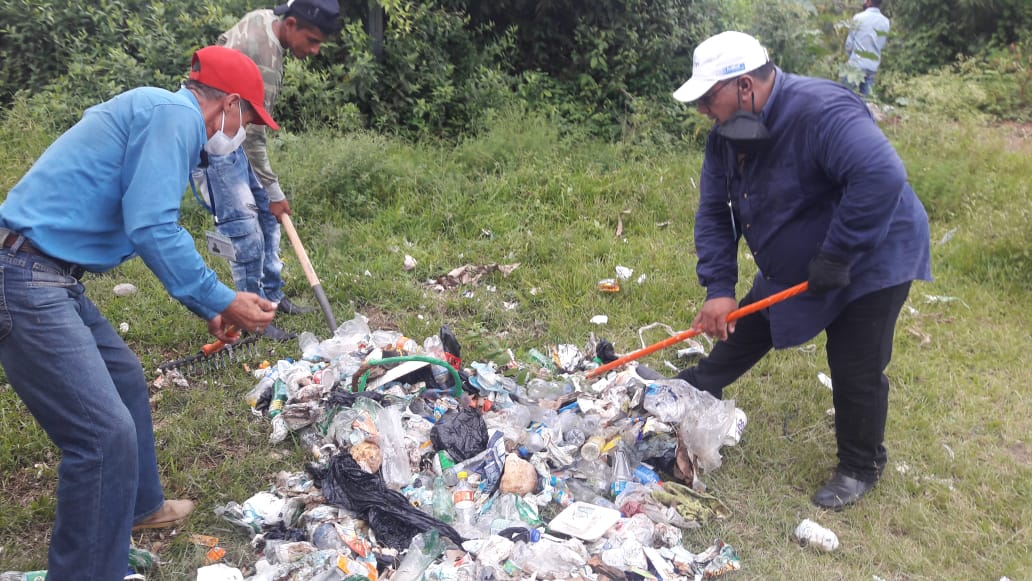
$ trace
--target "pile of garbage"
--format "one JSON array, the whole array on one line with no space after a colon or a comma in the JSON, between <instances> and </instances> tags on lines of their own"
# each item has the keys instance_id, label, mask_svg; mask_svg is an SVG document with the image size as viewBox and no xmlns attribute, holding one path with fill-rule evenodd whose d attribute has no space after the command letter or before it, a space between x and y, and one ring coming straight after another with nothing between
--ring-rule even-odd
<instances>
[{"instance_id":1,"label":"pile of garbage","mask_svg":"<svg viewBox=\"0 0 1032 581\"><path fill-rule=\"evenodd\" d=\"M700 475L721 465L720 447L739 442L746 418L732 401L722 401L677 379L644 379L634 366L589 380L587 372L614 358L612 344L592 339L584 348L566 344L529 352L527 362L462 362L460 345L447 326L420 344L394 331L370 330L366 319L359 314L324 342L307 332L299 336L302 358L282 361L254 371L258 383L244 398L254 413L271 419L270 442L282 442L291 435L311 452L313 460L297 472L280 472L274 485L239 504L234 502L215 508L222 517L248 531L260 557L248 578L252 581L359 579L402 581L427 580L592 579L710 579L741 568L734 548L719 541L695 553L684 546L682 532L730 515L724 503L706 491ZM221 563L198 570L198 580L244 578L239 569Z\"/></svg>"}]
</instances>

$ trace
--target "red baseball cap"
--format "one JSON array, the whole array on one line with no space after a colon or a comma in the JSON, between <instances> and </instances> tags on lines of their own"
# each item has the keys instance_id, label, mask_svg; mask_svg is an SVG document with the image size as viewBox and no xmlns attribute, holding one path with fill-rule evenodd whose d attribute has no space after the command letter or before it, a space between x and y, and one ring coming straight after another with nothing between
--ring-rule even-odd
<instances>
[{"instance_id":1,"label":"red baseball cap","mask_svg":"<svg viewBox=\"0 0 1032 581\"><path fill-rule=\"evenodd\" d=\"M224 92L237 94L249 104L257 113L260 119L260 123L278 131L278 125L264 107L264 83L260 72L256 64L242 52L223 46L209 46L198 50L193 56L189 78L205 85Z\"/></svg>"}]
</instances>

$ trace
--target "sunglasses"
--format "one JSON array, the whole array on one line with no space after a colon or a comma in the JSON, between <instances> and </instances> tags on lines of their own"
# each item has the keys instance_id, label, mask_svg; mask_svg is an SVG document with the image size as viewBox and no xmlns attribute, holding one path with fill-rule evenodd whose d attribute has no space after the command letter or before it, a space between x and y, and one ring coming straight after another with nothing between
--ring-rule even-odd
<instances>
[{"instance_id":1,"label":"sunglasses","mask_svg":"<svg viewBox=\"0 0 1032 581\"><path fill-rule=\"evenodd\" d=\"M713 100L720 91L735 79L727 79L717 85L697 100L698 105L708 108L711 106Z\"/></svg>"}]
</instances>

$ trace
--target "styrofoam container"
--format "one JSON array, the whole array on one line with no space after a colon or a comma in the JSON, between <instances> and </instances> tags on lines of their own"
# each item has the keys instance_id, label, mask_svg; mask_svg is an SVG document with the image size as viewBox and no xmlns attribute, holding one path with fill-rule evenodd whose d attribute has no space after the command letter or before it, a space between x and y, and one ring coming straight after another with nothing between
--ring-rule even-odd
<instances>
[{"instance_id":1,"label":"styrofoam container","mask_svg":"<svg viewBox=\"0 0 1032 581\"><path fill-rule=\"evenodd\" d=\"M598 539L621 519L621 514L619 510L579 501L574 501L553 519L548 526L549 530L588 541L593 541Z\"/></svg>"}]
</instances>

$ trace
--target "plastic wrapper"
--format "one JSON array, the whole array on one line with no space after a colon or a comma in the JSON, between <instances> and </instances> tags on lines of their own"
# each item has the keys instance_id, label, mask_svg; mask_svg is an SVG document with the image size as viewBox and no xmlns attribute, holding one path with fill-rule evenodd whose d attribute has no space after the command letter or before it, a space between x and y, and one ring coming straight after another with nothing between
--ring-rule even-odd
<instances>
[{"instance_id":1,"label":"plastic wrapper","mask_svg":"<svg viewBox=\"0 0 1032 581\"><path fill-rule=\"evenodd\" d=\"M620 542L611 543L611 546L602 550L600 554L603 562L608 565L623 570L634 569L647 570L647 559L643 550L644 546L635 539L627 539Z\"/></svg>"},{"instance_id":2,"label":"plastic wrapper","mask_svg":"<svg viewBox=\"0 0 1032 581\"><path fill-rule=\"evenodd\" d=\"M736 422L734 400L719 400L711 394L696 389L686 382L674 379L653 382L648 385L643 402L644 408L663 422L678 422L679 439L686 449L697 461L698 466L706 472L719 468L721 461L719 449Z\"/></svg>"},{"instance_id":3,"label":"plastic wrapper","mask_svg":"<svg viewBox=\"0 0 1032 581\"><path fill-rule=\"evenodd\" d=\"M534 573L540 578L567 578L579 572L587 562L588 554L583 544L578 540L559 542L544 538L536 543L517 543L509 560L524 573L515 577L522 579L529 579Z\"/></svg>"},{"instance_id":4,"label":"plastic wrapper","mask_svg":"<svg viewBox=\"0 0 1032 581\"><path fill-rule=\"evenodd\" d=\"M309 401L307 402L290 403L285 405L281 414L287 426L290 431L296 431L313 424L322 418L323 412L323 407L321 403L317 401Z\"/></svg>"}]
</instances>

